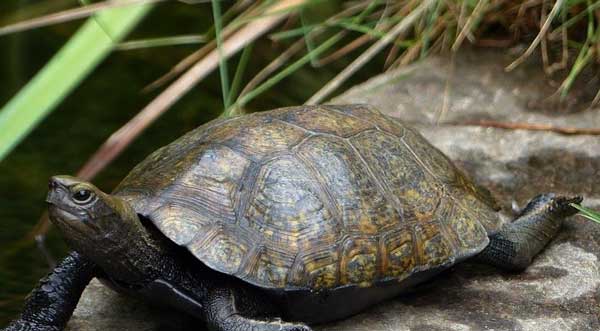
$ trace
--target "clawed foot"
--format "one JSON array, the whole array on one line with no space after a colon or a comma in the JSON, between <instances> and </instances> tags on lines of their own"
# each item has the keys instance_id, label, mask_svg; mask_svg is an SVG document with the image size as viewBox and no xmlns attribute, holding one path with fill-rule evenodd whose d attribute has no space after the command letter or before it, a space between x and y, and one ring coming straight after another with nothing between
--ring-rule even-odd
<instances>
[{"instance_id":1,"label":"clawed foot","mask_svg":"<svg viewBox=\"0 0 600 331\"><path fill-rule=\"evenodd\" d=\"M279 319L278 319L272 323L277 324L278 324L279 328L280 331L312 331L314 330L310 327L304 324L286 323Z\"/></svg>"},{"instance_id":2,"label":"clawed foot","mask_svg":"<svg viewBox=\"0 0 600 331\"><path fill-rule=\"evenodd\" d=\"M5 328L0 330L1 331L59 331L59 328L52 326L43 326L36 324L35 324L21 320L16 320L12 322Z\"/></svg>"},{"instance_id":3,"label":"clawed foot","mask_svg":"<svg viewBox=\"0 0 600 331\"><path fill-rule=\"evenodd\" d=\"M538 210L538 212L543 212L563 218L564 217L572 216L578 212L576 208L572 207L570 203L582 203L583 198L579 196L572 197L558 196L552 193L538 195L532 199L521 213L521 215L533 212L534 210Z\"/></svg>"},{"instance_id":4,"label":"clawed foot","mask_svg":"<svg viewBox=\"0 0 600 331\"><path fill-rule=\"evenodd\" d=\"M294 325L283 326L280 331L312 331L314 330L310 327L306 325L302 324L298 324Z\"/></svg>"},{"instance_id":5,"label":"clawed foot","mask_svg":"<svg viewBox=\"0 0 600 331\"><path fill-rule=\"evenodd\" d=\"M573 203L580 204L583 200L582 196L570 197L559 196L552 199L550 207L550 211L557 214L562 217L567 217L575 214L579 211L571 205Z\"/></svg>"}]
</instances>

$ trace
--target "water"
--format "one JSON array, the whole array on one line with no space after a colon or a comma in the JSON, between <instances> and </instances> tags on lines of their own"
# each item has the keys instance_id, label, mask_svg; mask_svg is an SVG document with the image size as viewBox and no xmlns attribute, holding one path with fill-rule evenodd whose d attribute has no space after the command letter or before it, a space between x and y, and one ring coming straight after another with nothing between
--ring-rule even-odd
<instances>
[{"instance_id":1,"label":"water","mask_svg":"<svg viewBox=\"0 0 600 331\"><path fill-rule=\"evenodd\" d=\"M195 50L195 45L178 47L121 52L111 55L79 88L46 119L4 160L0 162L0 327L4 325L20 311L24 297L42 276L50 270L46 259L32 240L24 240L46 208L44 201L49 177L58 174L74 174L105 139L147 104L157 93L141 94L141 88L167 71L180 59ZM125 153L99 175L93 182L107 192L115 187L128 171L149 153L199 125L219 115L222 110L219 76L215 73L189 93L134 142ZM0 104L4 105L15 92L43 66L77 28L80 23L76 22L0 38ZM210 21L210 8L206 6L189 6L179 3L161 4L134 33L135 37L171 35L193 31L204 31ZM303 69L287 80L283 90L277 88L270 90L249 107L250 111L289 105L300 104L344 66L348 62L341 61L332 66L318 69ZM270 42L264 41L256 44L247 77L252 77L252 71L265 66L270 60L261 54L283 51L274 48ZM58 232L50 229L46 242L50 255L58 260L68 250ZM28 1L7 1L0 4L0 25L4 25L2 13L12 13L17 5ZM363 80L368 74L355 77L354 82ZM73 5L69 1L63 0L62 5ZM370 70L380 70L379 64Z\"/></svg>"}]
</instances>

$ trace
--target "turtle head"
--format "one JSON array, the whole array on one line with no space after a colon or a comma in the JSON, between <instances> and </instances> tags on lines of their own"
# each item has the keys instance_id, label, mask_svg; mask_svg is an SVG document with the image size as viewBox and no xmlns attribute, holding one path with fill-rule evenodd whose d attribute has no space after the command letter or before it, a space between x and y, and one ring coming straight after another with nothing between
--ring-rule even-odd
<instances>
[{"instance_id":1,"label":"turtle head","mask_svg":"<svg viewBox=\"0 0 600 331\"><path fill-rule=\"evenodd\" d=\"M53 176L49 182L49 190L46 201L49 205L49 215L51 220L61 231L71 246L82 253L86 254L90 251L96 251L101 247L110 250L111 247L123 245L131 231L139 226L138 217L129 204L120 198L112 196L103 192L92 184L70 176Z\"/></svg>"},{"instance_id":2,"label":"turtle head","mask_svg":"<svg viewBox=\"0 0 600 331\"><path fill-rule=\"evenodd\" d=\"M106 194L92 184L70 176L53 176L49 182L49 191L46 199L49 205L49 215L52 222L59 228L68 244L75 250L85 255L102 268L110 278L127 283L136 283L147 277L147 270L153 268L153 263L161 253L163 247L162 242L153 238L143 224L132 206L126 201L116 196Z\"/></svg>"}]
</instances>

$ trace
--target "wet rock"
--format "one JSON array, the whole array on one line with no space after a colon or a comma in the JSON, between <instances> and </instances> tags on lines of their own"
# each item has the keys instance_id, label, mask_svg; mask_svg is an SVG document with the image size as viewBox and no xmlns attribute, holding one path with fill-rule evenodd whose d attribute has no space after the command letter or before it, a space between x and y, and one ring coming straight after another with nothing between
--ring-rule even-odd
<instances>
[{"instance_id":1,"label":"wet rock","mask_svg":"<svg viewBox=\"0 0 600 331\"><path fill-rule=\"evenodd\" d=\"M479 119L584 128L600 128L600 113L598 109L582 111L559 109L544 101L553 90L544 84L543 74L534 66L522 67L508 75L502 68L510 59L491 53L477 51L458 56L454 64L443 58L433 58L408 68L377 77L336 98L334 103L371 103L386 113L411 123L476 181L490 189L502 204L505 213L510 215L513 202L522 207L535 194L549 191L567 194L582 194L590 206L600 208L600 137L589 135L563 135L551 132L486 128L465 124ZM414 293L376 306L350 319L314 328L321 331L446 331L512 330L519 331L600 331L600 225L575 217L568 220L561 233L525 272L517 274L501 272L490 267L467 263L456 266ZM69 325L70 330L204 330L202 324L179 313L151 308L140 302L120 297L95 281L86 291Z\"/></svg>"}]
</instances>

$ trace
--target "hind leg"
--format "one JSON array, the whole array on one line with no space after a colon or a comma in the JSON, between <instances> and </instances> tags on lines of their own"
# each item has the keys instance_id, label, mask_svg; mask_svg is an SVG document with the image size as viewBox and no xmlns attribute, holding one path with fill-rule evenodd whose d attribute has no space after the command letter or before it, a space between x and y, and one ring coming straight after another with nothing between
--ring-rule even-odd
<instances>
[{"instance_id":1,"label":"hind leg","mask_svg":"<svg viewBox=\"0 0 600 331\"><path fill-rule=\"evenodd\" d=\"M248 317L249 316L260 315L261 303L259 298L245 297L241 298L240 296L246 295L246 296L254 294L252 293L227 288L214 290L210 293L206 302L206 320L210 330L219 331L312 331L311 328L303 324L287 323L278 319L266 320L261 320ZM244 310L242 314L236 306L236 301L243 301Z\"/></svg>"},{"instance_id":2,"label":"hind leg","mask_svg":"<svg viewBox=\"0 0 600 331\"><path fill-rule=\"evenodd\" d=\"M561 226L564 218L575 214L577 210L568 204L573 203L578 203L582 201L581 197L570 198L558 197L553 194L544 194L533 198L513 223L505 225L498 233L491 236L489 245L475 258L480 262L496 266L503 269L516 271L523 270L531 264L532 260L557 233Z\"/></svg>"}]
</instances>

